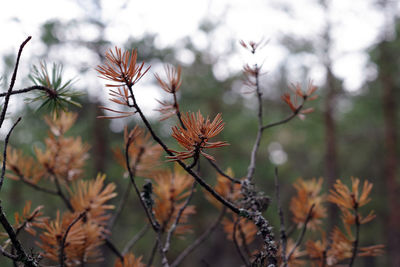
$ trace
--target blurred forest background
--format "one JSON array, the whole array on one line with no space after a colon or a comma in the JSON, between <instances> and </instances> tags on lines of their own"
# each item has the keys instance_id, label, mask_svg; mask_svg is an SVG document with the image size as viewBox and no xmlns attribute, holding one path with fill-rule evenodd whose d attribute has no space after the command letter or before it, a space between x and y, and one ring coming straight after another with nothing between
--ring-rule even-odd
<instances>
[{"instance_id":1,"label":"blurred forest background","mask_svg":"<svg viewBox=\"0 0 400 267\"><path fill-rule=\"evenodd\" d=\"M378 218L361 228L361 245L386 244L386 255L375 258L358 258L356 266L400 266L400 196L400 178L398 165L400 152L399 136L400 122L400 16L391 10L391 1L381 1L374 6L383 13L388 12L386 25L382 32L366 51L369 61L365 70L365 81L358 90L347 91L343 81L335 75L332 66L337 58L332 56L331 49L336 44L331 31L336 27L328 17L320 34L312 39L285 34L270 42L279 43L288 54L273 73L264 75L261 82L266 119L270 122L277 121L289 115L290 111L279 97L288 90L289 83L298 82L305 84L311 79L310 60L323 66L323 76L317 93L320 97L311 104L316 110L303 121L297 118L290 123L268 130L264 136L258 156L256 179L257 186L273 198L274 194L273 170L275 165L279 167L283 203L286 219L290 223L289 200L295 192L292 183L298 178L325 177L325 190L339 177L348 184L351 176L367 179L374 184L371 206ZM142 36L124 36L123 46L127 49L137 48L140 61L152 66L150 73L162 72L164 62L182 66L183 83L180 93L181 111L195 111L199 109L212 117L221 112L226 125L220 140L227 140L232 145L213 154L222 168L231 167L237 177L245 176L257 127L255 97L250 94L244 94L243 76L240 71L217 75L216 69L222 69L228 56L241 50L238 40L231 40L231 45L218 54L211 53L216 32L223 26L223 20L205 18L198 27L208 42L206 48L200 49L194 44L190 36L179 40L178 45L160 47L157 43L157 32L149 32ZM94 0L80 6L88 14L86 19L69 21L53 19L41 25L40 36L33 36L32 42L41 42L45 48L41 54L24 52L21 65L30 66L44 60L50 65L54 62L61 62L66 69L75 69L69 73L79 73L75 86L77 90L88 93L79 99L83 108L70 108L79 113L78 122L68 134L80 136L91 145L89 163L86 167L86 178L93 178L99 172L107 174L108 180L116 183L121 194L129 182L113 156L112 149L123 144L122 124L127 122L131 127L136 124L134 116L120 122L95 119L101 112L98 107L107 99L101 80L96 79L95 67L104 61L104 52L115 45L114 40L106 38L105 32L110 23L101 19L102 7L99 1ZM37 107L25 104L24 97L15 97L13 105L15 112L9 116L23 116L23 121L16 129L11 141L11 146L21 148L32 155L34 146L42 147L47 128L42 118L43 114L35 111ZM227 240L221 228L214 234L184 262L182 266L205 266L204 260L210 266L236 266L239 259L232 242ZM23 208L26 199L31 199L34 205L44 204L46 214L63 205L60 201L37 192L14 181L6 180L1 198L8 215ZM136 196L132 195L129 203L115 228L112 239L120 248L146 224ZM218 211L207 202L198 189L193 201L197 206L197 214L189 220L194 226L194 232L183 240L175 240L171 253L176 255L216 218ZM168 137L171 126L175 124L174 119L158 122L159 115L152 110L158 107L149 105L145 112L150 115L154 124L163 137ZM1 55L5 66L0 74L3 78L3 91L7 88L15 58L16 50ZM147 258L152 247L153 233L149 232L134 248L135 254ZM138 84L136 90L153 92L148 95L143 91L138 103L144 98L154 98L154 89L156 82L152 74L147 74L147 80ZM279 222L274 199L265 216L273 222L277 234ZM214 184L216 174L205 162L202 166L202 173L209 183ZM17 87L21 88L31 85L26 75L20 74ZM315 5L328 13L330 7L328 1L316 1ZM110 259L101 266L110 266L115 257L104 247L104 255ZM0 266L13 266L10 261L0 258ZM268 54L258 62L268 61ZM297 74L290 73L296 64ZM156 97L161 100L164 96L157 92Z\"/></svg>"}]
</instances>

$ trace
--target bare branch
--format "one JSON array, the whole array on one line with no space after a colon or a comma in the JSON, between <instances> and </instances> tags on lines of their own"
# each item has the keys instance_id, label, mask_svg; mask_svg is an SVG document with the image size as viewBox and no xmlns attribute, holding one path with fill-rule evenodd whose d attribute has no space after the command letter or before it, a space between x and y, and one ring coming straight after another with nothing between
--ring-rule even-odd
<instances>
[{"instance_id":1,"label":"bare branch","mask_svg":"<svg viewBox=\"0 0 400 267\"><path fill-rule=\"evenodd\" d=\"M117 207L117 209L115 212L108 225L108 229L111 231L117 219L121 213L128 199L130 193L131 187L128 185L126 188L124 193ZM143 147L139 152L133 166L132 172L132 176L134 177L136 176L136 172L137 166L138 165L145 150Z\"/></svg>"},{"instance_id":2,"label":"bare branch","mask_svg":"<svg viewBox=\"0 0 400 267\"><path fill-rule=\"evenodd\" d=\"M49 88L44 86L39 85L36 85L22 89L13 91L9 94L12 95L21 94L36 90L44 91L47 92L52 95L55 93L54 89ZM8 95L8 91L7 93L0 93L0 97L4 97Z\"/></svg>"},{"instance_id":3,"label":"bare branch","mask_svg":"<svg viewBox=\"0 0 400 267\"><path fill-rule=\"evenodd\" d=\"M21 117L20 116L11 128L8 133L5 139L3 155L3 162L1 175L0 180L0 191L1 189L4 181L4 177L6 169L6 164L7 152L7 148L9 140L10 137L13 130L20 121L21 119Z\"/></svg>"},{"instance_id":4,"label":"bare branch","mask_svg":"<svg viewBox=\"0 0 400 267\"><path fill-rule=\"evenodd\" d=\"M262 127L262 130L265 130L272 127L287 123L288 122L297 116L299 112L300 112L304 105L304 100L303 102L291 115L284 119L280 121L273 123L268 124Z\"/></svg>"},{"instance_id":5,"label":"bare branch","mask_svg":"<svg viewBox=\"0 0 400 267\"><path fill-rule=\"evenodd\" d=\"M254 71L255 85L256 90L258 105L258 115L257 113L258 121L258 129L256 138L251 154L250 163L248 167L248 172L246 178L250 181L251 181L254 175L256 164L256 156L261 140L263 129L262 131L263 120L262 95L259 84L259 68L256 63L254 68L255 72Z\"/></svg>"},{"instance_id":6,"label":"bare branch","mask_svg":"<svg viewBox=\"0 0 400 267\"><path fill-rule=\"evenodd\" d=\"M0 247L0 253L4 255L3 256L7 257L13 260L14 261L15 261L19 258L18 257L17 255L14 255L8 252L1 246Z\"/></svg>"},{"instance_id":7,"label":"bare branch","mask_svg":"<svg viewBox=\"0 0 400 267\"><path fill-rule=\"evenodd\" d=\"M20 46L16 61L10 85L6 95L5 98L4 104L1 115L0 116L0 129L4 121L6 112L8 107L9 100L15 83L18 69L20 59L24 46L29 42L32 37L30 35Z\"/></svg>"},{"instance_id":8,"label":"bare branch","mask_svg":"<svg viewBox=\"0 0 400 267\"><path fill-rule=\"evenodd\" d=\"M187 198L184 204L179 210L176 218L169 230L167 234L167 235L164 247L163 249L164 253L167 253L169 249L170 245L171 238L175 230L179 223L179 221L184 211L188 205L191 200L195 190L197 183L198 182L194 181L191 189L190 194Z\"/></svg>"},{"instance_id":9,"label":"bare branch","mask_svg":"<svg viewBox=\"0 0 400 267\"><path fill-rule=\"evenodd\" d=\"M2 207L0 202L0 222L7 233L12 243L14 248L16 249L17 255L18 258L16 260L24 263L26 267L31 267L38 266L36 259L28 255L25 251L22 245L19 240L18 240L15 232L12 226L7 219L5 215Z\"/></svg>"},{"instance_id":10,"label":"bare branch","mask_svg":"<svg viewBox=\"0 0 400 267\"><path fill-rule=\"evenodd\" d=\"M287 238L285 228L284 218L280 196L280 191L278 179L278 169L279 168L275 167L275 188L277 201L279 217L280 219L280 231L281 253L281 257L283 261L283 266L286 267L288 266L288 259L286 258L287 242Z\"/></svg>"},{"instance_id":11,"label":"bare branch","mask_svg":"<svg viewBox=\"0 0 400 267\"><path fill-rule=\"evenodd\" d=\"M231 177L222 171L218 165L212 160L207 158L208 162L212 165L219 174L228 179L232 182L238 184L242 183L241 182L241 181L232 177Z\"/></svg>"},{"instance_id":12,"label":"bare branch","mask_svg":"<svg viewBox=\"0 0 400 267\"><path fill-rule=\"evenodd\" d=\"M58 191L53 190L46 188L40 186L31 182L25 178L22 174L18 174L20 180L29 186L35 189L36 190L44 192L50 194L59 196L57 195L59 195Z\"/></svg>"}]
</instances>

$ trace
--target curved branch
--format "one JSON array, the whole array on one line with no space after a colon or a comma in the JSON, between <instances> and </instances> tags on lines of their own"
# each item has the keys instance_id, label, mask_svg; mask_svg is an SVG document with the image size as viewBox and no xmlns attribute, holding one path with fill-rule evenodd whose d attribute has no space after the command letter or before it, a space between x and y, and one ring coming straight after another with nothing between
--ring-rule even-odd
<instances>
[{"instance_id":1,"label":"curved branch","mask_svg":"<svg viewBox=\"0 0 400 267\"><path fill-rule=\"evenodd\" d=\"M184 211L188 205L192 198L194 193L197 183L195 180L192 185L192 187L190 193L182 207L179 210L177 216L174 221L167 234L167 235L164 247L163 249L164 253L168 252L170 245L171 238L179 223L179 221Z\"/></svg>"},{"instance_id":2,"label":"curved branch","mask_svg":"<svg viewBox=\"0 0 400 267\"><path fill-rule=\"evenodd\" d=\"M7 148L9 140L10 137L12 132L18 123L20 122L21 118L20 116L11 128L8 133L6 137L4 142L5 142L4 146L3 157L3 161L1 174L0 181L0 191L1 189L4 181L4 177L6 169L6 168Z\"/></svg>"},{"instance_id":3,"label":"curved branch","mask_svg":"<svg viewBox=\"0 0 400 267\"><path fill-rule=\"evenodd\" d=\"M242 182L239 180L229 176L228 174L224 173L216 163L212 160L208 158L207 159L208 161L215 169L220 175L228 179L232 182L238 184L239 184Z\"/></svg>"},{"instance_id":4,"label":"curved branch","mask_svg":"<svg viewBox=\"0 0 400 267\"><path fill-rule=\"evenodd\" d=\"M29 42L32 37L30 35L20 46L16 61L10 85L8 90L5 96L4 106L3 107L2 112L0 116L0 129L4 121L6 112L8 107L9 100L15 83L18 69L20 59L24 46Z\"/></svg>"},{"instance_id":5,"label":"curved branch","mask_svg":"<svg viewBox=\"0 0 400 267\"><path fill-rule=\"evenodd\" d=\"M287 123L288 122L297 116L303 107L304 105L304 100L303 102L291 115L284 119L280 121L268 124L264 126L262 126L262 130L265 130L272 127Z\"/></svg>"},{"instance_id":6,"label":"curved branch","mask_svg":"<svg viewBox=\"0 0 400 267\"><path fill-rule=\"evenodd\" d=\"M12 95L21 94L36 90L44 91L51 95L52 95L56 92L52 89L44 86L39 85L36 85L22 89L13 91L9 94ZM7 96L8 92L6 93L0 93L0 97L4 97Z\"/></svg>"}]
</instances>

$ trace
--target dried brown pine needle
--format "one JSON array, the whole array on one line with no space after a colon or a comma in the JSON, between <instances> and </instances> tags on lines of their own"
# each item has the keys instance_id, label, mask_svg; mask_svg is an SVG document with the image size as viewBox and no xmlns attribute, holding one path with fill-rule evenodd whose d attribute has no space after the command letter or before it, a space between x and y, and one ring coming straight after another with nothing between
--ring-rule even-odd
<instances>
[{"instance_id":1,"label":"dried brown pine needle","mask_svg":"<svg viewBox=\"0 0 400 267\"><path fill-rule=\"evenodd\" d=\"M172 129L172 137L176 139L181 146L187 150L183 152L171 151L177 154L175 156L167 157L173 160L177 159L182 160L187 159L199 154L199 153L209 159L214 160L212 156L207 154L202 150L206 149L223 147L229 144L223 141L211 142L208 140L219 134L223 130L224 126L222 119L221 114L218 114L211 123L209 117L204 118L199 110L197 113L186 113L186 115L182 116L182 122L186 129L182 127L174 126Z\"/></svg>"},{"instance_id":2,"label":"dried brown pine needle","mask_svg":"<svg viewBox=\"0 0 400 267\"><path fill-rule=\"evenodd\" d=\"M290 209L293 215L292 219L294 223L296 223L300 229L304 224L312 206L312 205L316 205L313 209L311 214L311 218L307 224L307 228L314 230L322 223L321 219L326 217L326 209L322 205L325 199L325 196L321 194L321 191L323 179L321 177L318 181L314 178L310 181L305 181L300 178L293 184L297 192L297 193L291 200L290 205Z\"/></svg>"},{"instance_id":3,"label":"dried brown pine needle","mask_svg":"<svg viewBox=\"0 0 400 267\"><path fill-rule=\"evenodd\" d=\"M123 258L123 262L118 258L115 263L114 267L143 267L147 266L142 262L142 256L138 257L135 257L133 253L127 253Z\"/></svg>"}]
</instances>

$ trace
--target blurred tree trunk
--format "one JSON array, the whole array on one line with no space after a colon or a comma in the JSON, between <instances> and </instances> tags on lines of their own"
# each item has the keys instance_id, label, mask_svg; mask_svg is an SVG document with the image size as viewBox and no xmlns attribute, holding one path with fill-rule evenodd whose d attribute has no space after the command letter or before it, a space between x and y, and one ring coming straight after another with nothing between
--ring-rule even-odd
<instances>
[{"instance_id":1,"label":"blurred tree trunk","mask_svg":"<svg viewBox=\"0 0 400 267\"><path fill-rule=\"evenodd\" d=\"M93 149L92 147L94 158L94 166L96 173L105 173L106 169L106 156L108 148L108 141L105 133L107 132L107 127L104 120L99 119L95 119L94 124L92 136L93 136ZM103 115L98 107L101 104L95 103L97 104L92 105L96 110L96 116Z\"/></svg>"},{"instance_id":2,"label":"blurred tree trunk","mask_svg":"<svg viewBox=\"0 0 400 267\"><path fill-rule=\"evenodd\" d=\"M336 135L336 122L334 116L336 99L336 91L335 78L331 70L330 64L326 66L326 85L325 104L324 117L325 139L325 176L327 180L327 184L330 189L338 178L337 144ZM329 223L329 229L332 229L336 222L336 219L338 215L338 210L334 205L330 205L328 209Z\"/></svg>"},{"instance_id":3,"label":"blurred tree trunk","mask_svg":"<svg viewBox=\"0 0 400 267\"><path fill-rule=\"evenodd\" d=\"M382 89L382 99L384 122L384 145L385 153L383 171L388 197L388 218L386 221L388 232L388 249L389 257L392 262L392 266L400 266L400 230L399 226L400 220L400 201L399 197L400 193L399 187L399 183L397 179L397 146L398 144L396 131L397 127L396 113L397 105L396 91L400 90L398 84L396 85L399 73L395 70L399 70L398 66L394 66L393 58L400 55L399 48L387 41L384 41L378 45L379 55L378 61L379 71L379 79ZM397 51L392 51L392 47Z\"/></svg>"},{"instance_id":4,"label":"blurred tree trunk","mask_svg":"<svg viewBox=\"0 0 400 267\"><path fill-rule=\"evenodd\" d=\"M328 188L332 188L335 181L338 177L339 173L338 169L336 128L335 113L336 97L338 90L335 76L332 71L332 65L331 50L332 44L331 29L332 27L329 14L330 5L330 1L325 0L320 2L325 10L326 26L323 36L324 47L323 56L326 74L325 89L324 116L325 140L325 175ZM336 223L338 215L338 208L334 205L330 205L328 208L328 230L330 231Z\"/></svg>"}]
</instances>

